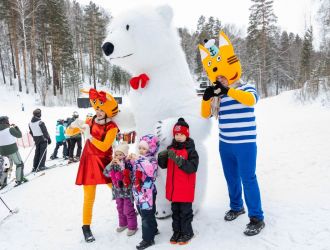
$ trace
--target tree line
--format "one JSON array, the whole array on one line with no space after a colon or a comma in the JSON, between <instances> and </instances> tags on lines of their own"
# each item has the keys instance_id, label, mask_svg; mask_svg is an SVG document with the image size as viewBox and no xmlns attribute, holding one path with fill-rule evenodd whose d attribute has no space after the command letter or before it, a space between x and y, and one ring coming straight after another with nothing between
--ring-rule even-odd
<instances>
[{"instance_id":1,"label":"tree line","mask_svg":"<svg viewBox=\"0 0 330 250\"><path fill-rule=\"evenodd\" d=\"M52 103L50 96L55 96L63 104L73 103L77 97L80 84L86 84L96 88L100 84L107 85L112 92L128 91L129 74L117 67L109 64L102 55L101 45L106 33L106 28L112 17L111 14L92 2L84 6L75 1L67 0L0 0L0 64L3 84L11 85L20 92L31 93L37 93L43 105ZM201 15L194 31L190 31L186 28L178 28L182 46L192 74L198 79L204 74L197 45L203 43L204 39L217 38L220 30L224 30L230 38L235 47L235 51L242 63L243 69L243 80L255 83L261 95L265 97L277 94L285 90L301 88L305 82L330 76L330 39L329 35L330 19L330 2L326 0L319 0L318 21L321 32L321 46L317 51L313 46L313 26L306 27L304 36L281 30L277 25L277 19L273 9L273 0L251 0L251 4L249 22L245 38L241 28L234 25L224 24L216 17L207 17Z\"/></svg>"},{"instance_id":2,"label":"tree line","mask_svg":"<svg viewBox=\"0 0 330 250\"><path fill-rule=\"evenodd\" d=\"M79 85L86 83L94 87L100 82L105 83L109 81L116 83L111 85L112 90L118 90L127 80L127 73L109 65L102 55L101 45L106 33L106 27L112 15L92 2L85 7L75 1L65 0L0 0L0 34L2 38L0 42L0 60L3 84L16 85L18 92L38 93L43 104L46 105L46 97L50 95L57 96L65 103L71 103L77 98Z\"/></svg>"}]
</instances>

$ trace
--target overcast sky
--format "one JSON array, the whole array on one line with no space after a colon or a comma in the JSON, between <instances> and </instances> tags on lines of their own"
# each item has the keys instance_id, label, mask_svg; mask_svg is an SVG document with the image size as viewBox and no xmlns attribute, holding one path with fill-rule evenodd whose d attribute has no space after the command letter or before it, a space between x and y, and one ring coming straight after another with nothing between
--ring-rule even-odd
<instances>
[{"instance_id":1,"label":"overcast sky","mask_svg":"<svg viewBox=\"0 0 330 250\"><path fill-rule=\"evenodd\" d=\"M200 15L218 17L222 23L232 23L237 25L243 29L245 33L248 25L248 20L250 12L251 0L202 0L198 1L180 0L92 0L97 4L110 11L113 16L130 6L133 6L147 3L155 5L166 3L170 4L174 10L174 24L178 27L186 27L190 30L195 30L196 28L197 21ZM293 32L302 35L304 34L306 23L309 25L311 21L314 27L315 35L317 35L317 24L315 19L317 7L314 0L274 0L274 12L278 19L278 25L283 29L289 32ZM79 0L77 1L83 4L88 4L90 0Z\"/></svg>"}]
</instances>

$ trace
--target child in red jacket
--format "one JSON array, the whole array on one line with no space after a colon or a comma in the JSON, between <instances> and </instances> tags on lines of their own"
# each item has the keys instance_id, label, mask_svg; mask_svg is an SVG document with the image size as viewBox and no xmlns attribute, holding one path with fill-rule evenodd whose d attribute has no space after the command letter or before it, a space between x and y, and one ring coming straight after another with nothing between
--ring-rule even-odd
<instances>
[{"instance_id":1,"label":"child in red jacket","mask_svg":"<svg viewBox=\"0 0 330 250\"><path fill-rule=\"evenodd\" d=\"M191 223L192 223L193 217L192 203L194 199L196 176L199 161L199 157L195 147L194 141L189 136L189 126L183 118L179 118L173 129L173 134L174 138L171 145L166 148L168 149L159 153L158 158L158 163L160 167L164 169L167 168L166 191L166 198L171 201L173 234L170 241L173 244L179 243L181 245L187 244L194 235Z\"/></svg>"}]
</instances>

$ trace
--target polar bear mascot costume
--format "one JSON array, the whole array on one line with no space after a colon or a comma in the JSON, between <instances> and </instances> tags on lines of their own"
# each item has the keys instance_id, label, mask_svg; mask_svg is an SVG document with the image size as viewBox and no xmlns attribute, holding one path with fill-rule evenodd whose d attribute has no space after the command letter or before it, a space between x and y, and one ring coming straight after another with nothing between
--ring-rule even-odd
<instances>
[{"instance_id":1,"label":"polar bear mascot costume","mask_svg":"<svg viewBox=\"0 0 330 250\"><path fill-rule=\"evenodd\" d=\"M198 168L195 200L193 204L195 210L199 208L205 195L208 170L207 153L204 143L208 136L210 129L210 121L201 117L200 112L201 98L196 95L194 82L189 70L176 28L172 24L173 13L172 8L167 5L157 7L145 6L131 9L113 18L109 26L107 36L102 46L105 56L111 63L121 67L131 73L134 77L130 80L131 88L129 96L130 104L134 118L138 137L152 133L156 134L159 138L161 143L159 152L165 149L171 142L173 138L172 130L179 117L183 117L190 126L190 136L194 139L200 159ZM165 198L166 170L159 170L156 186L158 191L156 216L161 219L171 215L170 203Z\"/></svg>"}]
</instances>

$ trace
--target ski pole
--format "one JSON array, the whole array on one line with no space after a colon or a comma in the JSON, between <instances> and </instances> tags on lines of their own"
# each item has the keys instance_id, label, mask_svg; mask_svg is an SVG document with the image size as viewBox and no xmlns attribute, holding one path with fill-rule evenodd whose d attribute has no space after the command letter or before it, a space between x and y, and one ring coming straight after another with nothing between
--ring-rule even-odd
<instances>
[{"instance_id":1,"label":"ski pole","mask_svg":"<svg viewBox=\"0 0 330 250\"><path fill-rule=\"evenodd\" d=\"M8 207L8 206L1 197L0 198L2 202L10 212L10 213L14 213L15 212Z\"/></svg>"},{"instance_id":2,"label":"ski pole","mask_svg":"<svg viewBox=\"0 0 330 250\"><path fill-rule=\"evenodd\" d=\"M23 164L25 165L25 164L32 152L36 145L34 144L30 151Z\"/></svg>"}]
</instances>

